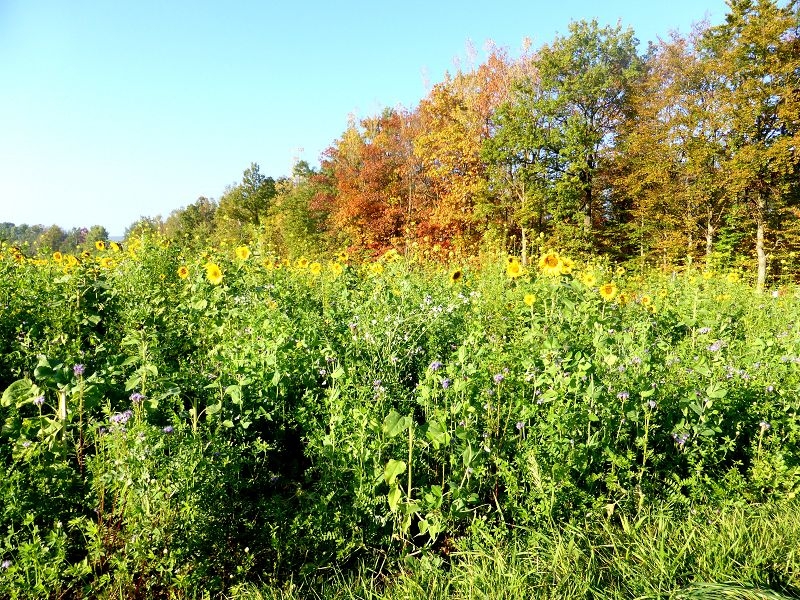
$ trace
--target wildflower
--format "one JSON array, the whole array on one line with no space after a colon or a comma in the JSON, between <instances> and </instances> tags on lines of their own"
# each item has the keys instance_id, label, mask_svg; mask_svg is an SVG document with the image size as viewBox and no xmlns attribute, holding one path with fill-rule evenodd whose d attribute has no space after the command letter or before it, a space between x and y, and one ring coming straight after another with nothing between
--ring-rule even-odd
<instances>
[{"instance_id":1,"label":"wildflower","mask_svg":"<svg viewBox=\"0 0 800 600\"><path fill-rule=\"evenodd\" d=\"M63 256L61 252L55 251L52 256L53 260L60 263L63 259Z\"/></svg>"},{"instance_id":2,"label":"wildflower","mask_svg":"<svg viewBox=\"0 0 800 600\"><path fill-rule=\"evenodd\" d=\"M311 275L316 277L319 276L322 270L322 265L318 262L312 262L309 266L309 272Z\"/></svg>"},{"instance_id":3,"label":"wildflower","mask_svg":"<svg viewBox=\"0 0 800 600\"><path fill-rule=\"evenodd\" d=\"M438 371L443 365L444 364L437 360L435 360L430 364L429 369L432 371Z\"/></svg>"},{"instance_id":4,"label":"wildflower","mask_svg":"<svg viewBox=\"0 0 800 600\"><path fill-rule=\"evenodd\" d=\"M519 420L516 424L516 429L520 431L522 431L524 427L524 422L520 421Z\"/></svg>"},{"instance_id":5,"label":"wildflower","mask_svg":"<svg viewBox=\"0 0 800 600\"><path fill-rule=\"evenodd\" d=\"M682 448L689 439L689 433L673 433L672 435L673 439L678 447Z\"/></svg>"},{"instance_id":6,"label":"wildflower","mask_svg":"<svg viewBox=\"0 0 800 600\"><path fill-rule=\"evenodd\" d=\"M707 347L708 352L716 352L720 350L724 345L724 342L721 340L717 340Z\"/></svg>"},{"instance_id":7,"label":"wildflower","mask_svg":"<svg viewBox=\"0 0 800 600\"><path fill-rule=\"evenodd\" d=\"M442 378L440 383L443 389L448 389L452 383L450 379L448 378Z\"/></svg>"},{"instance_id":8,"label":"wildflower","mask_svg":"<svg viewBox=\"0 0 800 600\"><path fill-rule=\"evenodd\" d=\"M102 251L106 249L105 243L103 240L99 240L95 242L95 247L98 251Z\"/></svg>"},{"instance_id":9,"label":"wildflower","mask_svg":"<svg viewBox=\"0 0 800 600\"><path fill-rule=\"evenodd\" d=\"M108 257L104 257L100 259L99 263L102 268L110 269L114 266L114 262L112 258Z\"/></svg>"},{"instance_id":10,"label":"wildflower","mask_svg":"<svg viewBox=\"0 0 800 600\"><path fill-rule=\"evenodd\" d=\"M342 274L342 273L344 269L342 265L343 264L337 263L339 262L335 262L330 264L330 270L333 274L336 278L337 277Z\"/></svg>"},{"instance_id":11,"label":"wildflower","mask_svg":"<svg viewBox=\"0 0 800 600\"><path fill-rule=\"evenodd\" d=\"M617 394L618 399L625 401L626 400L629 398L629 392L625 391L622 391Z\"/></svg>"},{"instance_id":12,"label":"wildflower","mask_svg":"<svg viewBox=\"0 0 800 600\"><path fill-rule=\"evenodd\" d=\"M121 251L121 247L117 242L111 241L113 242L110 242L109 246L112 251L116 253Z\"/></svg>"},{"instance_id":13,"label":"wildflower","mask_svg":"<svg viewBox=\"0 0 800 600\"><path fill-rule=\"evenodd\" d=\"M599 292L604 301L608 301L612 300L615 296L617 292L616 285L612 282L606 283L600 286Z\"/></svg>"},{"instance_id":14,"label":"wildflower","mask_svg":"<svg viewBox=\"0 0 800 600\"><path fill-rule=\"evenodd\" d=\"M582 274L580 278L581 283L587 287L594 287L596 284L596 276L592 273L587 272Z\"/></svg>"},{"instance_id":15,"label":"wildflower","mask_svg":"<svg viewBox=\"0 0 800 600\"><path fill-rule=\"evenodd\" d=\"M244 261L249 258L251 253L249 248L246 246L240 246L235 249L235 254L238 259Z\"/></svg>"},{"instance_id":16,"label":"wildflower","mask_svg":"<svg viewBox=\"0 0 800 600\"><path fill-rule=\"evenodd\" d=\"M215 264L210 262L205 265L206 273L206 277L209 282L214 285L218 285L222 282L223 276L221 269Z\"/></svg>"},{"instance_id":17,"label":"wildflower","mask_svg":"<svg viewBox=\"0 0 800 600\"><path fill-rule=\"evenodd\" d=\"M124 425L130 419L133 414L131 410L127 410L120 413L116 413L110 417L110 421L115 424Z\"/></svg>"},{"instance_id":18,"label":"wildflower","mask_svg":"<svg viewBox=\"0 0 800 600\"><path fill-rule=\"evenodd\" d=\"M539 268L543 275L550 276L557 276L561 274L563 265L562 261L557 253L553 251L549 251L542 256L539 261Z\"/></svg>"},{"instance_id":19,"label":"wildflower","mask_svg":"<svg viewBox=\"0 0 800 600\"><path fill-rule=\"evenodd\" d=\"M165 426L162 430L163 433L166 434L171 434L175 431L174 430L173 426Z\"/></svg>"},{"instance_id":20,"label":"wildflower","mask_svg":"<svg viewBox=\"0 0 800 600\"><path fill-rule=\"evenodd\" d=\"M187 267L186 266L182 266L178 268L177 273L180 279L185 279L189 276L189 271Z\"/></svg>"},{"instance_id":21,"label":"wildflower","mask_svg":"<svg viewBox=\"0 0 800 600\"><path fill-rule=\"evenodd\" d=\"M496 383L494 384L498 384L501 383L504 379L505 378L503 374L502 374L499 373L494 375L493 380Z\"/></svg>"},{"instance_id":22,"label":"wildflower","mask_svg":"<svg viewBox=\"0 0 800 600\"><path fill-rule=\"evenodd\" d=\"M726 281L729 283L734 283L738 281L740 277L738 273L734 272L729 272L726 277Z\"/></svg>"},{"instance_id":23,"label":"wildflower","mask_svg":"<svg viewBox=\"0 0 800 600\"><path fill-rule=\"evenodd\" d=\"M703 327L699 329L698 332L700 335L704 335L708 334L711 330L710 327Z\"/></svg>"},{"instance_id":24,"label":"wildflower","mask_svg":"<svg viewBox=\"0 0 800 600\"><path fill-rule=\"evenodd\" d=\"M509 278L514 279L520 277L523 273L523 269L521 264L515 259L512 259L508 264L506 268L506 273Z\"/></svg>"},{"instance_id":25,"label":"wildflower","mask_svg":"<svg viewBox=\"0 0 800 600\"><path fill-rule=\"evenodd\" d=\"M297 268L301 269L305 269L308 267L309 261L306 257L302 256L296 260L295 265Z\"/></svg>"},{"instance_id":26,"label":"wildflower","mask_svg":"<svg viewBox=\"0 0 800 600\"><path fill-rule=\"evenodd\" d=\"M379 275L383 273L384 269L382 264L375 262L370 265L370 270L371 274L375 275Z\"/></svg>"},{"instance_id":27,"label":"wildflower","mask_svg":"<svg viewBox=\"0 0 800 600\"><path fill-rule=\"evenodd\" d=\"M37 396L33 401L33 402L35 406L40 407L44 404L45 400L44 396Z\"/></svg>"},{"instance_id":28,"label":"wildflower","mask_svg":"<svg viewBox=\"0 0 800 600\"><path fill-rule=\"evenodd\" d=\"M134 393L130 395L130 400L135 404L137 404L141 403L144 399L146 397L142 394L138 392L134 392Z\"/></svg>"},{"instance_id":29,"label":"wildflower","mask_svg":"<svg viewBox=\"0 0 800 600\"><path fill-rule=\"evenodd\" d=\"M340 263L342 263L347 262L348 258L348 254L346 251L342 251L337 255L337 259L336 260Z\"/></svg>"},{"instance_id":30,"label":"wildflower","mask_svg":"<svg viewBox=\"0 0 800 600\"><path fill-rule=\"evenodd\" d=\"M774 391L774 387L773 385L769 385L766 387L766 391L769 393L771 393Z\"/></svg>"},{"instance_id":31,"label":"wildflower","mask_svg":"<svg viewBox=\"0 0 800 600\"><path fill-rule=\"evenodd\" d=\"M761 420L759 424L761 434L767 431L771 428L771 424L765 420Z\"/></svg>"},{"instance_id":32,"label":"wildflower","mask_svg":"<svg viewBox=\"0 0 800 600\"><path fill-rule=\"evenodd\" d=\"M571 274L574 267L574 262L571 258L565 257L560 257L562 262L561 269L561 274L567 275Z\"/></svg>"},{"instance_id":33,"label":"wildflower","mask_svg":"<svg viewBox=\"0 0 800 600\"><path fill-rule=\"evenodd\" d=\"M646 294L641 297L640 302L643 306L647 307L651 305L652 301L651 297Z\"/></svg>"},{"instance_id":34,"label":"wildflower","mask_svg":"<svg viewBox=\"0 0 800 600\"><path fill-rule=\"evenodd\" d=\"M529 293L524 295L524 303L529 306L531 306L535 303L536 297L534 294Z\"/></svg>"},{"instance_id":35,"label":"wildflower","mask_svg":"<svg viewBox=\"0 0 800 600\"><path fill-rule=\"evenodd\" d=\"M651 410L654 410L656 408L656 404L655 400L650 399L647 404Z\"/></svg>"},{"instance_id":36,"label":"wildflower","mask_svg":"<svg viewBox=\"0 0 800 600\"><path fill-rule=\"evenodd\" d=\"M460 269L456 269L450 273L450 280L452 283L456 283L460 281L463 277L463 273Z\"/></svg>"},{"instance_id":37,"label":"wildflower","mask_svg":"<svg viewBox=\"0 0 800 600\"><path fill-rule=\"evenodd\" d=\"M7 560L3 560L0 564L0 568L5 569L3 570L10 568L12 564L11 560L5 559Z\"/></svg>"},{"instance_id":38,"label":"wildflower","mask_svg":"<svg viewBox=\"0 0 800 600\"><path fill-rule=\"evenodd\" d=\"M85 368L83 364L75 364L73 367L73 372L75 376L82 376L85 370Z\"/></svg>"}]
</instances>

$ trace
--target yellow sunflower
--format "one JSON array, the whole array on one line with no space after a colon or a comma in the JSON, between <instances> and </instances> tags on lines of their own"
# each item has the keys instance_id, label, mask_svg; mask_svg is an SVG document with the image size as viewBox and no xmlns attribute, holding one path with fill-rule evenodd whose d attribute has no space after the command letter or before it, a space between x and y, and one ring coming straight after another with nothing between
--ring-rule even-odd
<instances>
[{"instance_id":1,"label":"yellow sunflower","mask_svg":"<svg viewBox=\"0 0 800 600\"><path fill-rule=\"evenodd\" d=\"M521 264L515 259L508 263L506 269L506 273L509 278L515 279L523 275L523 268Z\"/></svg>"},{"instance_id":2,"label":"yellow sunflower","mask_svg":"<svg viewBox=\"0 0 800 600\"><path fill-rule=\"evenodd\" d=\"M189 271L187 267L184 265L180 267L179 267L177 271L178 276L182 279L186 279L189 275Z\"/></svg>"},{"instance_id":3,"label":"yellow sunflower","mask_svg":"<svg viewBox=\"0 0 800 600\"><path fill-rule=\"evenodd\" d=\"M112 251L116 253L121 251L121 247L117 242L111 241L113 242L110 242L109 246Z\"/></svg>"},{"instance_id":4,"label":"yellow sunflower","mask_svg":"<svg viewBox=\"0 0 800 600\"><path fill-rule=\"evenodd\" d=\"M302 256L296 260L295 265L297 268L301 269L305 269L308 267L309 261L306 257Z\"/></svg>"},{"instance_id":5,"label":"yellow sunflower","mask_svg":"<svg viewBox=\"0 0 800 600\"><path fill-rule=\"evenodd\" d=\"M537 297L533 294L529 293L524 295L524 302L527 306L531 307L535 302Z\"/></svg>"},{"instance_id":6,"label":"yellow sunflower","mask_svg":"<svg viewBox=\"0 0 800 600\"><path fill-rule=\"evenodd\" d=\"M594 274L589 272L586 272L581 275L580 279L581 283L587 287L594 287L597 282L596 278Z\"/></svg>"},{"instance_id":7,"label":"yellow sunflower","mask_svg":"<svg viewBox=\"0 0 800 600\"><path fill-rule=\"evenodd\" d=\"M102 251L106 249L105 243L103 240L99 240L95 242L95 247L98 251Z\"/></svg>"},{"instance_id":8,"label":"yellow sunflower","mask_svg":"<svg viewBox=\"0 0 800 600\"><path fill-rule=\"evenodd\" d=\"M609 301L613 299L617 292L617 288L615 283L611 282L610 283L606 283L600 286L599 292L603 300Z\"/></svg>"},{"instance_id":9,"label":"yellow sunflower","mask_svg":"<svg viewBox=\"0 0 800 600\"><path fill-rule=\"evenodd\" d=\"M101 267L106 268L111 268L114 266L114 262L112 258L108 257L102 257L99 262Z\"/></svg>"},{"instance_id":10,"label":"yellow sunflower","mask_svg":"<svg viewBox=\"0 0 800 600\"><path fill-rule=\"evenodd\" d=\"M320 275L322 270L322 265L318 262L312 262L309 266L309 271L311 275L315 276L315 277Z\"/></svg>"},{"instance_id":11,"label":"yellow sunflower","mask_svg":"<svg viewBox=\"0 0 800 600\"><path fill-rule=\"evenodd\" d=\"M337 277L342 274L344 268L341 263L336 262L332 262L329 267L334 276Z\"/></svg>"},{"instance_id":12,"label":"yellow sunflower","mask_svg":"<svg viewBox=\"0 0 800 600\"><path fill-rule=\"evenodd\" d=\"M54 261L59 263L63 260L63 256L61 252L57 251L53 253L52 257Z\"/></svg>"},{"instance_id":13,"label":"yellow sunflower","mask_svg":"<svg viewBox=\"0 0 800 600\"><path fill-rule=\"evenodd\" d=\"M550 251L541 256L539 263L539 268L543 275L550 276L559 276L562 272L563 264L562 260L557 253L553 251Z\"/></svg>"},{"instance_id":14,"label":"yellow sunflower","mask_svg":"<svg viewBox=\"0 0 800 600\"><path fill-rule=\"evenodd\" d=\"M463 273L461 269L456 269L450 273L450 280L452 283L456 283L461 281L463 277Z\"/></svg>"},{"instance_id":15,"label":"yellow sunflower","mask_svg":"<svg viewBox=\"0 0 800 600\"><path fill-rule=\"evenodd\" d=\"M218 285L222 282L223 276L222 272L218 265L210 262L205 265L206 273L206 277L208 281L214 285Z\"/></svg>"},{"instance_id":16,"label":"yellow sunflower","mask_svg":"<svg viewBox=\"0 0 800 600\"><path fill-rule=\"evenodd\" d=\"M384 270L383 266L380 263L376 262L370 265L370 272L374 275L378 275L382 274Z\"/></svg>"},{"instance_id":17,"label":"yellow sunflower","mask_svg":"<svg viewBox=\"0 0 800 600\"><path fill-rule=\"evenodd\" d=\"M246 246L238 246L235 250L236 257L240 260L244 261L248 259L251 253L249 248Z\"/></svg>"},{"instance_id":18,"label":"yellow sunflower","mask_svg":"<svg viewBox=\"0 0 800 600\"><path fill-rule=\"evenodd\" d=\"M652 303L652 299L649 295L645 294L640 298L640 303L645 306L650 306Z\"/></svg>"},{"instance_id":19,"label":"yellow sunflower","mask_svg":"<svg viewBox=\"0 0 800 600\"><path fill-rule=\"evenodd\" d=\"M338 255L336 260L341 263L346 262L347 262L348 258L348 253L345 251L341 251Z\"/></svg>"}]
</instances>

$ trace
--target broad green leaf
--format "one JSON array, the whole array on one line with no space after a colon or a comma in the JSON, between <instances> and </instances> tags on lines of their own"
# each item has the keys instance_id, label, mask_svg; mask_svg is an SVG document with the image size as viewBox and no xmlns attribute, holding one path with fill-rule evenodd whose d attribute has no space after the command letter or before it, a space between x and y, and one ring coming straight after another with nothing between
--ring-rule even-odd
<instances>
[{"instance_id":1,"label":"broad green leaf","mask_svg":"<svg viewBox=\"0 0 800 600\"><path fill-rule=\"evenodd\" d=\"M397 411L392 410L384 420L382 429L384 433L391 437L393 437L402 433L411 425L411 418L407 416L401 416Z\"/></svg>"},{"instance_id":2,"label":"broad green leaf","mask_svg":"<svg viewBox=\"0 0 800 600\"><path fill-rule=\"evenodd\" d=\"M384 479L389 486L394 485L397 477L405 472L406 468L406 463L403 461L398 461L394 459L390 459L384 470Z\"/></svg>"}]
</instances>

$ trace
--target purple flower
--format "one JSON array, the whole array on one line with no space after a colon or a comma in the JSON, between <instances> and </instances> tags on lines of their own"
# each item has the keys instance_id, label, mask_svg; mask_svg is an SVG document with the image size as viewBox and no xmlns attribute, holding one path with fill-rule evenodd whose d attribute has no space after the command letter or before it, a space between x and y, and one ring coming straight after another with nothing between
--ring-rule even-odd
<instances>
[{"instance_id":1,"label":"purple flower","mask_svg":"<svg viewBox=\"0 0 800 600\"><path fill-rule=\"evenodd\" d=\"M41 407L44 404L45 400L44 396L37 396L33 401L33 402L37 407Z\"/></svg>"},{"instance_id":2,"label":"purple flower","mask_svg":"<svg viewBox=\"0 0 800 600\"><path fill-rule=\"evenodd\" d=\"M85 370L85 366L82 364L75 364L73 367L73 371L75 376L82 376Z\"/></svg>"},{"instance_id":3,"label":"purple flower","mask_svg":"<svg viewBox=\"0 0 800 600\"><path fill-rule=\"evenodd\" d=\"M517 430L522 431L525 425L524 422L520 421L519 420L516 424L516 426Z\"/></svg>"},{"instance_id":4,"label":"purple flower","mask_svg":"<svg viewBox=\"0 0 800 600\"><path fill-rule=\"evenodd\" d=\"M766 389L766 391L770 393L774 391L774 386L772 385L768 385Z\"/></svg>"},{"instance_id":5,"label":"purple flower","mask_svg":"<svg viewBox=\"0 0 800 600\"><path fill-rule=\"evenodd\" d=\"M435 360L430 364L429 369L432 371L438 371L443 365L444 364L437 360Z\"/></svg>"},{"instance_id":6,"label":"purple flower","mask_svg":"<svg viewBox=\"0 0 800 600\"><path fill-rule=\"evenodd\" d=\"M163 433L166 434L171 434L175 431L174 430L173 426L165 426L162 430Z\"/></svg>"},{"instance_id":7,"label":"purple flower","mask_svg":"<svg viewBox=\"0 0 800 600\"><path fill-rule=\"evenodd\" d=\"M711 330L710 327L703 327L698 330L698 332L699 334L704 335L708 334Z\"/></svg>"},{"instance_id":8,"label":"purple flower","mask_svg":"<svg viewBox=\"0 0 800 600\"><path fill-rule=\"evenodd\" d=\"M494 375L493 379L495 383L496 384L497 384L501 383L504 379L505 378L503 374L502 374L499 373Z\"/></svg>"},{"instance_id":9,"label":"purple flower","mask_svg":"<svg viewBox=\"0 0 800 600\"><path fill-rule=\"evenodd\" d=\"M452 383L450 379L448 378L443 378L440 383L443 389L448 389Z\"/></svg>"},{"instance_id":10,"label":"purple flower","mask_svg":"<svg viewBox=\"0 0 800 600\"><path fill-rule=\"evenodd\" d=\"M718 351L723 347L724 343L722 340L717 340L706 348L710 352L716 352Z\"/></svg>"},{"instance_id":11,"label":"purple flower","mask_svg":"<svg viewBox=\"0 0 800 600\"><path fill-rule=\"evenodd\" d=\"M8 569L12 565L12 561L8 559L4 560L0 564L0 568L4 569Z\"/></svg>"},{"instance_id":12,"label":"purple flower","mask_svg":"<svg viewBox=\"0 0 800 600\"><path fill-rule=\"evenodd\" d=\"M656 408L656 404L655 400L650 399L648 402L648 405L650 409L654 409Z\"/></svg>"},{"instance_id":13,"label":"purple flower","mask_svg":"<svg viewBox=\"0 0 800 600\"><path fill-rule=\"evenodd\" d=\"M761 420L759 424L761 432L765 432L771 428L771 424L765 420Z\"/></svg>"},{"instance_id":14,"label":"purple flower","mask_svg":"<svg viewBox=\"0 0 800 600\"><path fill-rule=\"evenodd\" d=\"M675 442L678 446L682 448L689 439L689 433L683 433L679 434L677 433L673 433L672 436Z\"/></svg>"},{"instance_id":15,"label":"purple flower","mask_svg":"<svg viewBox=\"0 0 800 600\"><path fill-rule=\"evenodd\" d=\"M626 391L622 391L617 394L617 398L624 401L628 399L629 397L629 393Z\"/></svg>"},{"instance_id":16,"label":"purple flower","mask_svg":"<svg viewBox=\"0 0 800 600\"><path fill-rule=\"evenodd\" d=\"M110 417L110 421L115 424L123 425L128 422L128 421L133 414L131 410L127 410L120 413L115 414Z\"/></svg>"},{"instance_id":17,"label":"purple flower","mask_svg":"<svg viewBox=\"0 0 800 600\"><path fill-rule=\"evenodd\" d=\"M133 392L135 393L131 394L130 399L134 404L138 404L142 402L144 400L145 396L142 394L138 392Z\"/></svg>"}]
</instances>

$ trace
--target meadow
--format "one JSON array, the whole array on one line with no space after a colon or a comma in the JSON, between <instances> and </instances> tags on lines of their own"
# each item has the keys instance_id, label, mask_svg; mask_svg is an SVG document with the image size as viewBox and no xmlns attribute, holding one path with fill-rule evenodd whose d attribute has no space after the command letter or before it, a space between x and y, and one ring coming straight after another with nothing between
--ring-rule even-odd
<instances>
[{"instance_id":1,"label":"meadow","mask_svg":"<svg viewBox=\"0 0 800 600\"><path fill-rule=\"evenodd\" d=\"M255 245L192 249L153 235L118 244L99 241L90 253L29 256L6 244L0 250L0 594L8 598L800 598L800 289L789 280L755 294L753 282L737 271L630 269L599 259L578 260L544 249L530 265L492 248L473 255L391 250L376 258L339 255L285 259Z\"/></svg>"}]
</instances>

